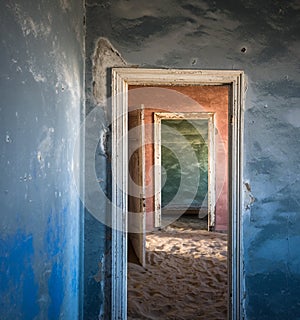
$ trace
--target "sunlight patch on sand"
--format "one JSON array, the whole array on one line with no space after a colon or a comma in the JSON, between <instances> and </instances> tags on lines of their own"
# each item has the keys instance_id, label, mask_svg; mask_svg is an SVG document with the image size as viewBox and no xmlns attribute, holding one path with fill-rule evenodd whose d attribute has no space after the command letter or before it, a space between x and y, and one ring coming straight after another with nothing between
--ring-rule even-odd
<instances>
[{"instance_id":1,"label":"sunlight patch on sand","mask_svg":"<svg viewBox=\"0 0 300 320\"><path fill-rule=\"evenodd\" d=\"M193 320L200 319L221 320L227 318L227 235L208 231L195 229L193 225L179 224L175 224L157 232L147 235L146 269L130 262L128 266L128 320L151 319Z\"/></svg>"}]
</instances>

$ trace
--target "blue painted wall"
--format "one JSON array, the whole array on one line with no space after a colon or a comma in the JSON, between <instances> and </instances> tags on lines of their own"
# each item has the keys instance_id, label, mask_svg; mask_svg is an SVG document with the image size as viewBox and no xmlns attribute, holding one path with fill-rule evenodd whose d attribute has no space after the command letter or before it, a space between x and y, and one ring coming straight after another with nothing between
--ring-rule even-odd
<instances>
[{"instance_id":1,"label":"blue painted wall","mask_svg":"<svg viewBox=\"0 0 300 320\"><path fill-rule=\"evenodd\" d=\"M66 0L38 1L32 0L1 1L0 23L1 27L0 56L0 164L1 171L0 190L0 319L78 319L80 312L80 267L81 207L74 181L74 175L78 177L80 170L80 150L74 151L84 105L84 30L83 23L84 9L82 0Z\"/></svg>"},{"instance_id":2,"label":"blue painted wall","mask_svg":"<svg viewBox=\"0 0 300 320\"><path fill-rule=\"evenodd\" d=\"M245 194L245 205L243 213L243 234L245 295L244 306L247 319L300 319L300 238L299 234L300 222L299 194L300 190L299 151L300 121L300 81L299 62L300 8L298 0L282 1L267 0L263 1L233 0L228 1L188 0L131 0L125 1L87 0L86 79L87 107L91 111L96 105L92 97L92 59L97 39L101 36L107 37L128 63L146 67L217 69L243 69L248 77L248 88L246 96L244 154L244 182L249 184L255 201L253 205L247 205L249 192ZM109 110L104 107L102 124L104 128L107 122L106 114ZM106 241L104 231L98 240ZM102 162L103 173L106 170L105 160ZM95 257L99 260L100 250Z\"/></svg>"}]
</instances>

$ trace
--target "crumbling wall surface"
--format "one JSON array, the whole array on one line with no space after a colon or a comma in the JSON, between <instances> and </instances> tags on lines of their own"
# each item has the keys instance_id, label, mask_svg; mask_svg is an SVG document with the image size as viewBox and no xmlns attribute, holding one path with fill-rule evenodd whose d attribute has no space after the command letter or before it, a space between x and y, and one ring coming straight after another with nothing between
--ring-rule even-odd
<instances>
[{"instance_id":1,"label":"crumbling wall surface","mask_svg":"<svg viewBox=\"0 0 300 320\"><path fill-rule=\"evenodd\" d=\"M85 129L85 190L84 245L84 319L106 318L110 311L110 290L111 251L110 245L111 233L109 217L110 198L110 183L111 179L110 168L110 143L111 137L110 133L111 79L111 68L118 66L126 66L126 62L107 38L101 36L94 39L92 47L87 40L87 46L92 50L87 50L86 85L86 106ZM87 23L87 32L91 32L89 23Z\"/></svg>"},{"instance_id":2,"label":"crumbling wall surface","mask_svg":"<svg viewBox=\"0 0 300 320\"><path fill-rule=\"evenodd\" d=\"M121 54L127 62L144 67L216 69L243 69L247 77L247 87L245 112L244 163L245 202L242 217L242 224L244 292L244 306L246 319L295 319L300 317L300 264L299 245L300 212L299 203L300 184L299 155L300 113L299 108L300 98L299 87L300 83L299 62L300 7L298 0L284 1L258 1L236 0L231 1L185 0L166 0L162 1L132 0L125 1L87 0L87 95L92 95L92 58L98 37L106 37Z\"/></svg>"},{"instance_id":3,"label":"crumbling wall surface","mask_svg":"<svg viewBox=\"0 0 300 320\"><path fill-rule=\"evenodd\" d=\"M1 170L0 189L0 319L78 319L80 311L79 303L80 281L80 203L73 177L78 177L80 163L79 149L75 149L84 102L83 82L84 76L84 50L83 19L84 9L82 0L71 1L67 0L39 1L8 0L1 2L0 23L1 27L0 58L1 69L0 74L0 166Z\"/></svg>"}]
</instances>

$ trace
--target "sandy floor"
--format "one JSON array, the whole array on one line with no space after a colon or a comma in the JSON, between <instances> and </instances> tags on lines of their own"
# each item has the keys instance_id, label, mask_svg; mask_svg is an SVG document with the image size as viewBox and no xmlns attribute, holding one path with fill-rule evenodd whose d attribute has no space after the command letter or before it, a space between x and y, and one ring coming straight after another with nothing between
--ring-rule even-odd
<instances>
[{"instance_id":1,"label":"sandy floor","mask_svg":"<svg viewBox=\"0 0 300 320\"><path fill-rule=\"evenodd\" d=\"M147 242L146 269L133 263L129 263L128 272L128 319L157 319L161 320L168 319L177 320L181 319L190 320L202 319L209 320L219 320L226 319L227 305L227 235L200 230L203 226L199 225L195 219L176 222L160 231L147 235Z\"/></svg>"}]
</instances>

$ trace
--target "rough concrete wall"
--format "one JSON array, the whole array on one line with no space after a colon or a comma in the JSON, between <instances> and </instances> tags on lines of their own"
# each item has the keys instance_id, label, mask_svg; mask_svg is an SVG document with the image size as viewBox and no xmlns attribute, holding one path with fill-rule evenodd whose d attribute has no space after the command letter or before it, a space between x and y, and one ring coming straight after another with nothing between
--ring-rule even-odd
<instances>
[{"instance_id":1,"label":"rough concrete wall","mask_svg":"<svg viewBox=\"0 0 300 320\"><path fill-rule=\"evenodd\" d=\"M74 148L79 131L81 115L84 103L83 98L84 56L83 29L83 2L66 0L40 1L6 0L1 3L0 23L1 27L0 60L1 67L0 76L1 97L0 102L0 166L1 170L0 191L1 214L0 229L0 319L77 319L79 315L80 269L80 202L73 179L79 172L79 149L74 154Z\"/></svg>"},{"instance_id":2,"label":"rough concrete wall","mask_svg":"<svg viewBox=\"0 0 300 320\"><path fill-rule=\"evenodd\" d=\"M243 69L248 77L248 88L246 96L244 153L244 181L248 186L245 190L245 204L243 214L243 228L245 296L244 305L247 319L294 319L300 317L299 297L300 293L300 258L298 249L300 245L299 229L300 225L299 194L300 190L299 169L299 110L300 96L299 91L300 9L298 0L280 1L217 0L213 1L203 0L169 0L161 1L131 0L127 1L87 0L87 57L87 82L91 83L91 67L89 58L93 53L96 40L99 36L106 36L122 54L126 61L146 67L222 69ZM86 90L90 93L91 84Z\"/></svg>"}]
</instances>

